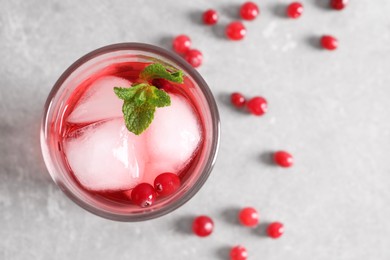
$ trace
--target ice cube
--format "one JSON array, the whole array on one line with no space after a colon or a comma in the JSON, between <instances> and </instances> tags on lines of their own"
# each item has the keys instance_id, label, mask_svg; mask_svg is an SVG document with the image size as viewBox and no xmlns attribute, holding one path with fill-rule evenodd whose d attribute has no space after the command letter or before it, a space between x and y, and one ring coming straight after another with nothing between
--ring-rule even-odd
<instances>
[{"instance_id":1,"label":"ice cube","mask_svg":"<svg viewBox=\"0 0 390 260\"><path fill-rule=\"evenodd\" d=\"M107 76L100 78L93 83L84 94L68 118L68 121L72 123L93 122L106 119L122 117L122 107L123 101L118 98L115 94L113 90L114 87L130 87L132 83L124 79L113 76Z\"/></svg>"},{"instance_id":2,"label":"ice cube","mask_svg":"<svg viewBox=\"0 0 390 260\"><path fill-rule=\"evenodd\" d=\"M103 190L126 190L132 188L142 180L144 169L143 157L144 159L144 146L141 139L128 131L125 126L122 118L93 124L80 129L69 135L65 143L65 152L70 166L79 182L87 189L96 191Z\"/></svg>"},{"instance_id":3,"label":"ice cube","mask_svg":"<svg viewBox=\"0 0 390 260\"><path fill-rule=\"evenodd\" d=\"M171 106L156 109L155 116L153 121L145 133L146 137L146 144L149 157L145 168L144 181L153 183L155 177L164 172L170 172L177 173L188 163L199 144L201 139L201 132L199 122L194 110L188 102L182 97L171 94Z\"/></svg>"}]
</instances>

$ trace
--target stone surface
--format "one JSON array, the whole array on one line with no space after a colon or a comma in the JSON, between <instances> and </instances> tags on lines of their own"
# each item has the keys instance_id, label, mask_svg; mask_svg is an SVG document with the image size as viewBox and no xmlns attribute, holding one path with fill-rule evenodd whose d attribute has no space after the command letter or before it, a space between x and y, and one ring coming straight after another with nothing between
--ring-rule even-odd
<instances>
[{"instance_id":1,"label":"stone surface","mask_svg":"<svg viewBox=\"0 0 390 260\"><path fill-rule=\"evenodd\" d=\"M302 1L305 7L303 16L297 21L284 18L285 6L289 1L260 0L261 15L254 22L246 22L248 33L243 42L230 42L223 38L224 25L237 17L237 8L241 1L142 1L42 0L38 1L0 0L0 239L0 259L174 259L228 259L228 247L238 244L246 245L251 259L281 260L288 259L333 259L354 260L367 259L390 260L390 166L389 162L390 142L390 15L390 1L351 1L345 10L338 12L325 8L327 0ZM204 64L199 70L211 87L219 105L222 123L222 136L219 157L211 177L201 191L186 205L165 217L142 223L118 223L99 218L83 210L69 200L51 181L40 155L39 126L43 105L53 83L70 64L85 53L107 44L128 41L146 42L169 48L171 37L181 33L190 34L194 46L204 52ZM269 100L269 112L261 119L235 111L228 103L228 94L237 90L247 95L262 95ZM202 240L188 233L190 220L196 214L212 215L216 224L214 235ZM238 225L235 217L238 207L253 206L259 209L262 225L253 231ZM269 152L283 148L294 154L296 163L292 169L281 169L269 164ZM277 242L263 237L264 223L281 220L287 229L285 235ZM316 40L323 34L332 34L339 38L340 46L336 52L321 51ZM200 22L201 12L209 8L220 10L220 23L214 27L203 26Z\"/></svg>"}]
</instances>

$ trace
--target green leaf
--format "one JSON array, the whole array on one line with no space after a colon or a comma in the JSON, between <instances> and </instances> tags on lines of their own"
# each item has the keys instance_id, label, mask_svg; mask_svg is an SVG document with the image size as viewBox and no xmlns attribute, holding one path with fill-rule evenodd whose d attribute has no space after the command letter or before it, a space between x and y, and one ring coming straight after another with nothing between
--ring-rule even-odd
<instances>
[{"instance_id":1,"label":"green leaf","mask_svg":"<svg viewBox=\"0 0 390 260\"><path fill-rule=\"evenodd\" d=\"M147 99L149 104L158 107L162 107L169 106L171 103L170 96L164 91L159 89L154 86L150 86L150 87L146 93Z\"/></svg>"},{"instance_id":2,"label":"green leaf","mask_svg":"<svg viewBox=\"0 0 390 260\"><path fill-rule=\"evenodd\" d=\"M153 106L147 103L141 105L137 105L131 101L125 101L123 105L122 109L124 116L126 126L129 131L137 135L141 134L141 133L147 129L153 120L155 111L157 109Z\"/></svg>"},{"instance_id":3,"label":"green leaf","mask_svg":"<svg viewBox=\"0 0 390 260\"><path fill-rule=\"evenodd\" d=\"M126 127L131 132L138 135L147 129L154 119L154 114L156 110L156 107L163 107L171 105L171 100L169 95L165 91L158 88L147 83L136 83L129 88L114 87L114 91L117 96L124 101L122 108ZM180 71L170 72L161 64L155 63L146 67L140 74L140 79L144 81L148 81L152 79L161 78L171 81L181 83L183 82L183 73Z\"/></svg>"},{"instance_id":4,"label":"green leaf","mask_svg":"<svg viewBox=\"0 0 390 260\"><path fill-rule=\"evenodd\" d=\"M141 134L145 130L147 129L153 120L156 107L162 107L171 105L170 96L166 92L148 84L142 83L140 84L136 84L129 88L125 88L115 87L114 90L115 93L119 98L124 100L124 103L122 107L122 111L124 116L125 124L128 130L133 133L137 135Z\"/></svg>"},{"instance_id":5,"label":"green leaf","mask_svg":"<svg viewBox=\"0 0 390 260\"><path fill-rule=\"evenodd\" d=\"M153 79L159 78L166 79L166 80L178 83L183 83L183 72L181 71L169 72L162 64L158 63L153 63L155 64L148 65L140 74L140 78L147 81Z\"/></svg>"},{"instance_id":6,"label":"green leaf","mask_svg":"<svg viewBox=\"0 0 390 260\"><path fill-rule=\"evenodd\" d=\"M132 98L136 95L138 91L144 88L149 86L149 84L141 83L142 84L137 84L133 86L130 88L114 87L114 91L117 96L121 99L123 100L127 100Z\"/></svg>"}]
</instances>

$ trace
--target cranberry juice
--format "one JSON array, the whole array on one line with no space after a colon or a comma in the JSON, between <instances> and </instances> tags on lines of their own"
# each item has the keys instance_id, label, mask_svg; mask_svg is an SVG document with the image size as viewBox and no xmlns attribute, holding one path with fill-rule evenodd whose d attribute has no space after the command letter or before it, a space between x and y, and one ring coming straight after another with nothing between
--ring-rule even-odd
<instances>
[{"instance_id":1,"label":"cranberry juice","mask_svg":"<svg viewBox=\"0 0 390 260\"><path fill-rule=\"evenodd\" d=\"M124 206L132 205L130 197L131 191L137 184L146 182L153 185L154 180L160 173L171 172L178 175L182 183L187 181L192 169L197 162L204 145L204 121L194 95L190 90L196 86L185 76L183 84L172 83L164 80L155 80L153 83L168 93L171 98L171 106L156 109L154 119L148 129L138 136L130 132L126 129L121 109L123 101L118 98L113 91L113 87L131 87L131 84L138 81L139 73L150 63L140 62L124 62L110 65L82 82L74 91L66 102L66 108L62 118L60 130L60 148L71 179L82 189L100 200L107 200L120 203Z\"/></svg>"}]
</instances>

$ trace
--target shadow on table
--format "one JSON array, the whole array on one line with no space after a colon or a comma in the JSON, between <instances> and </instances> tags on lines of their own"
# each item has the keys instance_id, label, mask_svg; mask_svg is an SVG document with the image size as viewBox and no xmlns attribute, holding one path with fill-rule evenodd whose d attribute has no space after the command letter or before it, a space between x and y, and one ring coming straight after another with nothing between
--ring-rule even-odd
<instances>
[{"instance_id":1,"label":"shadow on table","mask_svg":"<svg viewBox=\"0 0 390 260\"><path fill-rule=\"evenodd\" d=\"M271 166L275 166L274 159L273 160L274 151L266 151L260 154L260 161L265 164Z\"/></svg>"},{"instance_id":2,"label":"shadow on table","mask_svg":"<svg viewBox=\"0 0 390 260\"><path fill-rule=\"evenodd\" d=\"M238 217L239 211L242 209L238 207L229 207L225 209L221 212L221 215L224 221L229 224L234 225L239 225Z\"/></svg>"},{"instance_id":3,"label":"shadow on table","mask_svg":"<svg viewBox=\"0 0 390 260\"><path fill-rule=\"evenodd\" d=\"M240 18L239 12L240 10L240 6L242 5L235 3L228 3L230 4L226 4L222 6L221 5L220 11L221 9L220 16L225 16L229 18L231 20L239 20Z\"/></svg>"},{"instance_id":4,"label":"shadow on table","mask_svg":"<svg viewBox=\"0 0 390 260\"><path fill-rule=\"evenodd\" d=\"M255 228L251 229L251 233L257 237L265 238L269 237L267 235L267 229L268 225L272 222L262 222Z\"/></svg>"},{"instance_id":5,"label":"shadow on table","mask_svg":"<svg viewBox=\"0 0 390 260\"><path fill-rule=\"evenodd\" d=\"M322 9L330 9L329 4L329 0L315 0L314 3L316 6Z\"/></svg>"},{"instance_id":6,"label":"shadow on table","mask_svg":"<svg viewBox=\"0 0 390 260\"><path fill-rule=\"evenodd\" d=\"M280 18L288 18L286 14L286 12L287 4L277 3L273 3L271 7L271 10L274 15Z\"/></svg>"},{"instance_id":7,"label":"shadow on table","mask_svg":"<svg viewBox=\"0 0 390 260\"><path fill-rule=\"evenodd\" d=\"M192 223L196 216L194 215L185 215L187 216L183 216L174 220L175 229L180 233L188 235L192 235Z\"/></svg>"},{"instance_id":8,"label":"shadow on table","mask_svg":"<svg viewBox=\"0 0 390 260\"><path fill-rule=\"evenodd\" d=\"M2 166L6 168L6 172L2 172L8 175L7 179L11 181L12 178L18 178L29 179L47 184L48 183L52 183L51 178L45 166L41 152L39 137L39 131L32 131L26 134L21 131L15 131L12 129L8 131L6 126L0 124L1 139L4 139L0 142L6 144L1 146L2 154L6 154L2 159ZM15 141L15 139L20 139L20 141Z\"/></svg>"},{"instance_id":9,"label":"shadow on table","mask_svg":"<svg viewBox=\"0 0 390 260\"><path fill-rule=\"evenodd\" d=\"M0 136L1 172L2 182L9 182L15 185L25 185L26 183L34 183L35 188L38 189L42 186L53 184L44 163L41 151L40 142L40 131L41 115L43 105L33 102L22 102L17 107L7 108L9 111L2 111L0 121Z\"/></svg>"},{"instance_id":10,"label":"shadow on table","mask_svg":"<svg viewBox=\"0 0 390 260\"><path fill-rule=\"evenodd\" d=\"M306 37L306 41L308 45L316 49L321 50L322 50L322 48L320 42L320 36L311 35L311 36Z\"/></svg>"},{"instance_id":11,"label":"shadow on table","mask_svg":"<svg viewBox=\"0 0 390 260\"><path fill-rule=\"evenodd\" d=\"M157 45L168 50L172 50L172 42L175 36L172 35L168 36L168 35L161 38L157 41Z\"/></svg>"},{"instance_id":12,"label":"shadow on table","mask_svg":"<svg viewBox=\"0 0 390 260\"><path fill-rule=\"evenodd\" d=\"M215 98L226 107L232 111L232 112L242 114L249 115L245 107L241 108L237 108L232 105L231 100L231 94L233 93L221 93Z\"/></svg>"},{"instance_id":13,"label":"shadow on table","mask_svg":"<svg viewBox=\"0 0 390 260\"><path fill-rule=\"evenodd\" d=\"M210 28L212 31L215 37L222 39L226 39L225 31L228 24L226 23L220 22Z\"/></svg>"},{"instance_id":14,"label":"shadow on table","mask_svg":"<svg viewBox=\"0 0 390 260\"><path fill-rule=\"evenodd\" d=\"M202 19L203 11L201 10L191 10L188 14L188 16L190 20L193 24L202 25L204 25Z\"/></svg>"},{"instance_id":15,"label":"shadow on table","mask_svg":"<svg viewBox=\"0 0 390 260\"><path fill-rule=\"evenodd\" d=\"M218 248L215 253L218 260L219 259L223 260L230 259L230 253L231 247L227 246L223 246L223 247Z\"/></svg>"}]
</instances>

